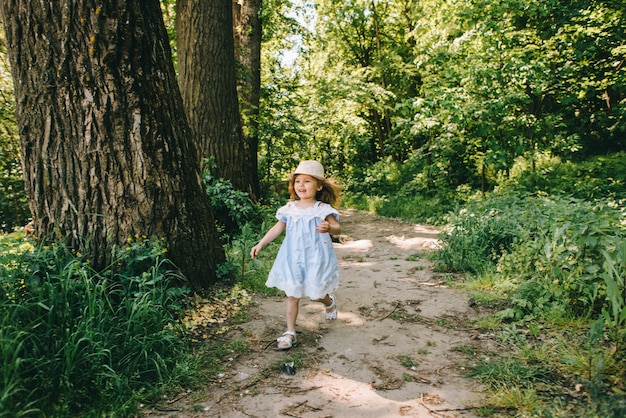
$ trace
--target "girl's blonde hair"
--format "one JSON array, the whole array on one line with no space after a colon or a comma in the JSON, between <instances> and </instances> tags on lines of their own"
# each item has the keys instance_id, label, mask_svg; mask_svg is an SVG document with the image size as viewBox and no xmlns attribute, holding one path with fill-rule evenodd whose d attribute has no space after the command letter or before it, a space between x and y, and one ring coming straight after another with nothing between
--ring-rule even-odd
<instances>
[{"instance_id":1,"label":"girl's blonde hair","mask_svg":"<svg viewBox=\"0 0 626 418\"><path fill-rule=\"evenodd\" d=\"M331 178L321 179L311 176L313 178L322 186L321 190L316 192L316 199L325 203L329 204L334 207L339 207L340 201L341 187ZM289 193L292 200L300 200L294 189L295 180L298 174L290 175L289 186Z\"/></svg>"}]
</instances>

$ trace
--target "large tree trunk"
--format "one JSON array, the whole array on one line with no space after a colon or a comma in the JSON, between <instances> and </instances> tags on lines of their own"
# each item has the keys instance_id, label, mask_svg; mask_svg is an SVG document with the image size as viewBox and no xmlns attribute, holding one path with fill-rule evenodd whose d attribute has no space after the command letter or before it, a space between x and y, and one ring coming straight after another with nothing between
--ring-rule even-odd
<instances>
[{"instance_id":1,"label":"large tree trunk","mask_svg":"<svg viewBox=\"0 0 626 418\"><path fill-rule=\"evenodd\" d=\"M253 174L247 169L246 144L243 137L237 94L236 66L232 22L232 11L231 0L178 0L176 24L178 51L178 67L181 90L193 135L199 146L200 158L213 157L216 165L213 175L230 180L235 188L247 192L255 199Z\"/></svg>"},{"instance_id":2,"label":"large tree trunk","mask_svg":"<svg viewBox=\"0 0 626 418\"><path fill-rule=\"evenodd\" d=\"M25 181L38 236L44 238L61 237L71 247L87 255L97 269L108 266L113 247L138 234L166 238L170 256L195 288L205 288L216 281L217 266L225 259L212 218L210 204L201 182L197 153L190 136L172 63L171 54L158 0L61 0L55 1L3 0L1 4L14 80L18 122L25 170Z\"/></svg>"},{"instance_id":3,"label":"large tree trunk","mask_svg":"<svg viewBox=\"0 0 626 418\"><path fill-rule=\"evenodd\" d=\"M233 28L235 44L235 55L239 65L239 77L238 86L239 100L243 122L246 159L247 166L246 170L253 174L253 184L254 192L258 195L259 189L258 166L258 126L261 80L261 58L262 24L260 13L262 5L262 0L233 0Z\"/></svg>"}]
</instances>

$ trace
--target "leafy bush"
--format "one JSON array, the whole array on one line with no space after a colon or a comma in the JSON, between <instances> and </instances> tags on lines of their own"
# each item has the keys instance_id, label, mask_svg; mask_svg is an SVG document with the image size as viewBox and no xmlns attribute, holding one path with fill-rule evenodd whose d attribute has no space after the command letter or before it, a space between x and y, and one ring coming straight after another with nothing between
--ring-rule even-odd
<instances>
[{"instance_id":1,"label":"leafy bush","mask_svg":"<svg viewBox=\"0 0 626 418\"><path fill-rule=\"evenodd\" d=\"M580 316L598 315L607 309L614 321L620 321L623 304L614 290L607 294L607 285L614 289L624 285L617 278L622 270L620 243L626 236L624 217L618 206L610 201L587 202L572 198L508 195L492 195L484 200L474 201L465 208L452 216L450 230L441 236L443 247L435 256L443 269L480 273L495 269L500 276L514 283L515 288L510 294L510 307L500 312L501 318L518 320L558 312Z\"/></svg>"},{"instance_id":2,"label":"leafy bush","mask_svg":"<svg viewBox=\"0 0 626 418\"><path fill-rule=\"evenodd\" d=\"M373 212L381 216L404 219L404 221L416 223L422 223L432 225L442 225L447 219L447 214L454 208L455 202L444 198L443 196L424 196L420 195L410 196L399 194L393 197L387 197L379 199L373 206Z\"/></svg>"},{"instance_id":3,"label":"leafy bush","mask_svg":"<svg viewBox=\"0 0 626 418\"><path fill-rule=\"evenodd\" d=\"M214 218L222 230L229 235L235 233L243 228L246 223L260 221L261 215L258 206L254 204L247 193L234 188L232 184L229 180L217 178L212 175L209 170L205 170L203 179L207 192L210 198Z\"/></svg>"},{"instance_id":4,"label":"leafy bush","mask_svg":"<svg viewBox=\"0 0 626 418\"><path fill-rule=\"evenodd\" d=\"M534 416L559 416L575 410L579 416L623 416L626 405L626 399L623 394L626 334L624 330L626 325L626 215L623 204L607 200L587 201L566 197L520 194L489 195L485 200L474 201L452 217L451 231L442 237L445 245L437 255L443 262L478 274L469 280L483 295L488 292L497 297L497 303L480 303L481 307L497 309L493 319L498 326L491 328L510 352L503 360L496 358L469 368L471 374L489 386L490 394L486 399L486 404L499 408L527 409L528 414ZM563 384L583 388L587 401L574 406L567 397L555 402L553 395L547 398L541 394L545 387L553 387L547 393L558 393Z\"/></svg>"},{"instance_id":5,"label":"leafy bush","mask_svg":"<svg viewBox=\"0 0 626 418\"><path fill-rule=\"evenodd\" d=\"M129 415L136 407L138 394L149 392L169 381L184 348L177 319L182 315L181 296L188 290L170 286L171 280L181 280L170 271L161 242L139 238L116 250L115 261L107 271L97 272L78 254L71 254L62 244L17 255L10 264L8 258L3 259L2 292L0 296L0 351L3 355L0 395L1 416L18 416L35 413L50 416L77 416L85 413ZM142 272L138 266L147 266Z\"/></svg>"},{"instance_id":6,"label":"leafy bush","mask_svg":"<svg viewBox=\"0 0 626 418\"><path fill-rule=\"evenodd\" d=\"M514 208L521 204L520 197L513 195L491 199L476 199L458 212L450 215L449 229L439 236L443 246L434 257L438 262L438 269L452 271L461 271L473 273L482 273L494 268L502 255L511 250L513 243L521 234L520 228L522 228Z\"/></svg>"},{"instance_id":7,"label":"leafy bush","mask_svg":"<svg viewBox=\"0 0 626 418\"><path fill-rule=\"evenodd\" d=\"M344 179L345 183L344 192L354 195L378 196L395 193L399 188L399 182L401 177L400 164L394 162L389 159L385 159L374 164L367 165L366 167L353 171L351 176Z\"/></svg>"},{"instance_id":8,"label":"leafy bush","mask_svg":"<svg viewBox=\"0 0 626 418\"><path fill-rule=\"evenodd\" d=\"M242 229L240 234L229 242L225 247L227 257L233 268L233 273L237 281L246 289L255 293L270 294L276 294L283 293L274 288L269 288L264 285L283 238L282 236L278 238L265 248L257 259L250 259L250 249L258 243L264 233L272 226L274 221L267 215L267 220L259 225L246 224Z\"/></svg>"},{"instance_id":9,"label":"leafy bush","mask_svg":"<svg viewBox=\"0 0 626 418\"><path fill-rule=\"evenodd\" d=\"M539 315L550 310L560 311L579 316L592 316L600 314L607 301L607 289L602 276L606 271L606 257L613 258L616 254L616 241L624 240L625 230L620 226L623 216L617 207L606 202L587 202L574 199L528 197L524 216L519 218L525 226L513 249L499 260L498 271L506 277L514 277L519 285L518 291L513 295L513 307L502 314L519 319L529 315Z\"/></svg>"},{"instance_id":10,"label":"leafy bush","mask_svg":"<svg viewBox=\"0 0 626 418\"><path fill-rule=\"evenodd\" d=\"M471 193L471 188L466 184L457 185L454 181L450 180L447 166L443 164L428 166L419 158L423 155L416 152L409 161L402 164L386 159L363 169L358 178L348 179L344 190L345 194L343 200L344 206L365 210L383 216L402 219L409 222L426 223L433 225L442 225L446 220L446 214L467 201Z\"/></svg>"},{"instance_id":11,"label":"leafy bush","mask_svg":"<svg viewBox=\"0 0 626 418\"><path fill-rule=\"evenodd\" d=\"M621 152L604 156L598 156L583 162L563 161L558 157L547 154L538 155L535 162L536 168L534 172L530 167L530 161L521 157L512 169L510 179L501 180L499 189L520 192L535 193L539 191L549 195L565 195L584 200L611 198L615 200L626 199L626 152Z\"/></svg>"}]
</instances>

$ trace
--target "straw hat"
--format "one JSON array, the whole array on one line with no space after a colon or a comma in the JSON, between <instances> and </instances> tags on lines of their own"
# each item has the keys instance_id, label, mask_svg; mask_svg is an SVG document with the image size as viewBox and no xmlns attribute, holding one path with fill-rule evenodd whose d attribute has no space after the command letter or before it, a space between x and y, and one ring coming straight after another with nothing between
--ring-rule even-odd
<instances>
[{"instance_id":1,"label":"straw hat","mask_svg":"<svg viewBox=\"0 0 626 418\"><path fill-rule=\"evenodd\" d=\"M324 169L322 165L318 161L312 160L304 160L306 161L301 161L294 173L291 175L294 176L300 174L304 174L309 175L316 178L320 180L325 180L324 173Z\"/></svg>"}]
</instances>

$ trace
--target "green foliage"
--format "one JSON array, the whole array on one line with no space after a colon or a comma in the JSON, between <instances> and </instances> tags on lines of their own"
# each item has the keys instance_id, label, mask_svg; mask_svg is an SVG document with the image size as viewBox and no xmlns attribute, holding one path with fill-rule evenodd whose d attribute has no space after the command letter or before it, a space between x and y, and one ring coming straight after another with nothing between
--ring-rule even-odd
<instances>
[{"instance_id":1,"label":"green foliage","mask_svg":"<svg viewBox=\"0 0 626 418\"><path fill-rule=\"evenodd\" d=\"M177 319L182 315L181 298L188 290L171 286L172 281L179 281L180 277L172 273L161 242L142 238L128 240L126 247L116 249L113 264L104 272L95 272L80 254L72 254L60 243L48 248L16 250L17 241L3 240L0 309L0 350L3 354L0 406L3 416L19 416L28 412L52 416L73 416L87 414L132 414L136 407L139 394L153 392L172 379L184 348Z\"/></svg>"},{"instance_id":2,"label":"green foliage","mask_svg":"<svg viewBox=\"0 0 626 418\"><path fill-rule=\"evenodd\" d=\"M619 242L624 239L625 229L621 226L625 215L611 202L591 203L574 199L538 197L526 195L499 195L476 201L452 216L450 230L441 237L443 247L435 257L441 263L440 268L481 274L493 269L513 283L516 289L510 293L510 307L498 313L504 319L520 319L558 313L588 316L599 315L607 304L612 307L613 322L622 320L616 314L622 311L623 301L617 295L619 291L611 290L611 297L607 292L607 282L616 290L621 283L612 285L622 270L611 269L611 265L621 267Z\"/></svg>"},{"instance_id":3,"label":"green foliage","mask_svg":"<svg viewBox=\"0 0 626 418\"><path fill-rule=\"evenodd\" d=\"M258 259L251 259L250 254L250 249L259 242L265 232L273 225L268 215L267 220L260 225L246 224L242 229L240 233L225 246L227 257L230 263L234 266L233 271L236 277L236 281L251 292L266 294L276 294L280 292L273 288L267 288L265 284L268 274L279 248L282 238L279 238L265 248Z\"/></svg>"},{"instance_id":4,"label":"green foliage","mask_svg":"<svg viewBox=\"0 0 626 418\"><path fill-rule=\"evenodd\" d=\"M0 94L0 231L11 232L17 226L23 226L28 222L30 215L24 185L19 149L19 141L15 117L15 107L12 82L10 76L9 67L4 50L4 31L0 24L0 90L3 94Z\"/></svg>"},{"instance_id":5,"label":"green foliage","mask_svg":"<svg viewBox=\"0 0 626 418\"><path fill-rule=\"evenodd\" d=\"M168 36L170 47L172 51L172 57L175 69L178 67L178 56L176 34L176 26L175 22L176 16L176 0L160 0L161 9L163 14L163 18L165 26Z\"/></svg>"},{"instance_id":6,"label":"green foliage","mask_svg":"<svg viewBox=\"0 0 626 418\"><path fill-rule=\"evenodd\" d=\"M578 358L575 355L562 357L562 361L566 364L570 364L578 366L583 373L583 375L590 386L590 390L594 391L596 396L602 386L602 379L604 371L604 362L606 357L602 346L601 341L604 335L604 327L605 323L603 317L591 322L589 331L584 340L582 351L583 355ZM577 350L573 350L575 354Z\"/></svg>"},{"instance_id":7,"label":"green foliage","mask_svg":"<svg viewBox=\"0 0 626 418\"><path fill-rule=\"evenodd\" d=\"M556 394L561 386L578 384L588 400L575 408L582 416L621 416L626 408L623 368L626 361L623 348L626 341L624 330L626 323L624 272L626 253L626 214L622 205L610 199L586 201L569 197L505 193L489 195L483 199L472 200L465 208L450 216L450 230L442 236L443 247L436 257L446 266L472 272L467 285L473 292L477 305L496 312L487 328L496 333L500 342L512 350L512 355L502 359L490 360L471 369L471 374L491 387L486 406L526 411L529 416L550 416L573 406L545 399L538 390L540 384ZM534 358L526 358L531 352Z\"/></svg>"},{"instance_id":8,"label":"green foliage","mask_svg":"<svg viewBox=\"0 0 626 418\"><path fill-rule=\"evenodd\" d=\"M409 355L399 355L396 357L400 364L404 367L410 369L415 367L415 363L411 356Z\"/></svg>"},{"instance_id":9,"label":"green foliage","mask_svg":"<svg viewBox=\"0 0 626 418\"><path fill-rule=\"evenodd\" d=\"M449 224L449 229L440 236L442 247L435 256L439 263L438 268L442 270L455 271L464 271L472 273L484 273L494 268L501 256L511 250L514 242L520 236L522 225L515 208L521 204L520 197L513 195L491 199L475 199L459 211L450 215Z\"/></svg>"},{"instance_id":10,"label":"green foliage","mask_svg":"<svg viewBox=\"0 0 626 418\"><path fill-rule=\"evenodd\" d=\"M518 159L512 169L510 177L500 181L497 188L500 192L511 191L534 193L541 192L551 195L565 195L580 199L587 200L609 197L616 200L626 199L626 153L620 152L613 154L594 157L588 160L580 162L564 161L559 157L547 153L535 155L533 160L526 158Z\"/></svg>"},{"instance_id":11,"label":"green foliage","mask_svg":"<svg viewBox=\"0 0 626 418\"><path fill-rule=\"evenodd\" d=\"M447 221L446 214L462 204L469 198L471 187L466 184L455 187L448 178L450 174L444 164L434 168L422 161L415 155L403 164L399 164L387 159L374 164L351 177L346 179L344 205L372 212L382 216L402 219L411 222L439 225Z\"/></svg>"},{"instance_id":12,"label":"green foliage","mask_svg":"<svg viewBox=\"0 0 626 418\"><path fill-rule=\"evenodd\" d=\"M422 196L437 197L447 210L454 209L455 201L449 203L458 187L488 191L524 158L531 168L520 181L522 188L531 192L553 188L580 198L598 197L623 187L623 156L608 160L606 170L593 161L589 182L575 186L559 179L572 168L569 162L625 150L626 70L624 64L624 13L618 2L581 1L573 7L556 2L510 0L498 3L479 1L453 3L436 0L409 3L402 1L374 2L359 0L340 2L328 0L317 2L298 2L299 10L285 15L298 17L281 27L280 39L267 40L272 56L264 59L265 87L261 113L260 156L262 177L269 183L285 174L299 158L321 158L330 171L338 174L355 201L362 201L362 206L374 206L367 197L393 202L386 212L392 215L408 212L396 203L399 189L407 197ZM532 165L543 154L557 155L563 163L558 167L536 168ZM277 59L277 48L289 47L298 52L294 61ZM585 174L585 166L573 166ZM407 198L406 207L417 203Z\"/></svg>"},{"instance_id":13,"label":"green foliage","mask_svg":"<svg viewBox=\"0 0 626 418\"><path fill-rule=\"evenodd\" d=\"M488 386L497 387L500 385L508 385L527 388L532 386L538 381L549 381L551 377L551 371L547 369L545 365L541 364L530 365L518 358L509 358L507 359L497 360L484 363L469 367L467 375L473 377L477 377L484 384Z\"/></svg>"},{"instance_id":14,"label":"green foliage","mask_svg":"<svg viewBox=\"0 0 626 418\"><path fill-rule=\"evenodd\" d=\"M603 305L602 310L602 317L616 344L616 352L621 353L626 342L626 241L623 236L616 237L614 245L610 246L608 250L601 250L604 257L604 263L600 275L603 280L606 287L606 296L608 303ZM626 354L623 356L626 361Z\"/></svg>"},{"instance_id":15,"label":"green foliage","mask_svg":"<svg viewBox=\"0 0 626 418\"><path fill-rule=\"evenodd\" d=\"M623 377L620 364L615 362L610 349L604 342L604 324L602 319L587 324L586 320L557 324L545 322L540 326L536 323L530 323L528 328L506 325L495 331L498 341L506 348L506 352L488 354L479 364L468 367L468 375L481 381L488 389L483 406L487 408L510 410L519 413L523 411L522 416L560 416L619 417L626 411L626 397L622 391ZM582 331L586 326L590 327L589 332Z\"/></svg>"},{"instance_id":16,"label":"green foliage","mask_svg":"<svg viewBox=\"0 0 626 418\"><path fill-rule=\"evenodd\" d=\"M575 315L592 316L600 313L606 301L607 294L601 276L605 270L605 254L615 257L615 242L623 239L625 231L620 226L624 215L614 205L604 202L592 203L571 199L529 198L524 213L520 219L524 228L513 249L499 260L498 269L504 276L516 278L519 287L513 299L513 307L505 315L512 315L518 319L528 315L534 315L554 309Z\"/></svg>"},{"instance_id":17,"label":"green foliage","mask_svg":"<svg viewBox=\"0 0 626 418\"><path fill-rule=\"evenodd\" d=\"M248 193L235 189L230 181L225 179L217 178L211 174L210 170L206 170L203 177L205 187L210 199L214 218L223 231L227 234L234 234L242 228L249 222L254 222L259 220L261 216L256 205L252 201L249 197Z\"/></svg>"},{"instance_id":18,"label":"green foliage","mask_svg":"<svg viewBox=\"0 0 626 418\"><path fill-rule=\"evenodd\" d=\"M401 196L397 195L383 196L368 196L363 194L353 195L348 193L342 199L342 206L368 211L382 216L402 219L407 222L422 223L433 225L442 225L446 220L445 215L446 211L452 209L450 202L444 201L441 197L415 196Z\"/></svg>"},{"instance_id":19,"label":"green foliage","mask_svg":"<svg viewBox=\"0 0 626 418\"><path fill-rule=\"evenodd\" d=\"M258 258L253 260L250 256L250 250L276 222L276 209L283 204L277 200L268 205L257 205L257 210L263 222L247 222L238 233L232 235L225 246L226 255L229 262L233 267L233 271L236 281L246 289L252 292L266 294L277 294L281 291L264 286L274 260L282 242L283 236L279 237L263 249Z\"/></svg>"}]
</instances>

